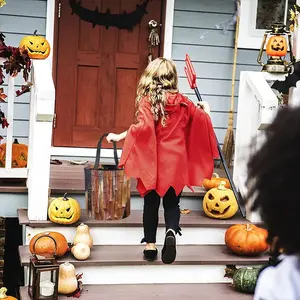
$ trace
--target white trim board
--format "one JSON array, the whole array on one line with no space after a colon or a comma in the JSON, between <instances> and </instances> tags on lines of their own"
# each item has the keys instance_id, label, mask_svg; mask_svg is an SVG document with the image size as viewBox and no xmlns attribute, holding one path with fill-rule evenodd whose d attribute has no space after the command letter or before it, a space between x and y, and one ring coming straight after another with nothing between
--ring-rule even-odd
<instances>
[{"instance_id":1,"label":"white trim board","mask_svg":"<svg viewBox=\"0 0 300 300\"><path fill-rule=\"evenodd\" d=\"M165 25L163 50L164 48L163 56L170 59L172 54L173 25L174 17L174 12L175 0L166 0L166 6ZM61 147L51 147L51 155L63 156L86 157L94 157L96 154L96 148L83 148ZM55 10L56 0L47 0L47 9L46 32L46 38L49 42L51 49L53 49L54 39ZM113 151L109 149L102 149L101 157L113 158ZM53 53L52 50L49 59L52 71L53 59ZM119 156L121 153L119 150Z\"/></svg>"}]
</instances>

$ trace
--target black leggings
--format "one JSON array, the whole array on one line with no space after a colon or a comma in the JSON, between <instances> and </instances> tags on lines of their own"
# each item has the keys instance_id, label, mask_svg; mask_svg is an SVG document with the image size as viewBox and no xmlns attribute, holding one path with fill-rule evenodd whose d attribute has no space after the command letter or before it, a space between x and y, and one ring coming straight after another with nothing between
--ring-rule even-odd
<instances>
[{"instance_id":1,"label":"black leggings","mask_svg":"<svg viewBox=\"0 0 300 300\"><path fill-rule=\"evenodd\" d=\"M152 243L156 243L156 236L158 224L158 214L160 203L160 196L153 190L144 196L144 202L143 221L144 233L144 237L141 242ZM181 192L177 197L175 191L171 186L163 198L164 218L165 218L166 230L173 229L177 233L181 234L179 225L180 215L180 210L179 205Z\"/></svg>"}]
</instances>

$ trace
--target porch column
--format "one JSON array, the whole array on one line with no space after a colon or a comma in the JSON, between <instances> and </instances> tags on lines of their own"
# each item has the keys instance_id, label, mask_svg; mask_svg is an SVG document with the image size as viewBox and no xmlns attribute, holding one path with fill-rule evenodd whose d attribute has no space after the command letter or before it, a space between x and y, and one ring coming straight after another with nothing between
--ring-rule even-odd
<instances>
[{"instance_id":1,"label":"porch column","mask_svg":"<svg viewBox=\"0 0 300 300\"><path fill-rule=\"evenodd\" d=\"M47 220L48 198L48 194L50 175L50 164L53 121L54 112L55 92L50 65L48 61L44 60L33 60L33 85L31 93L30 114L29 143L28 166L29 172L27 185L28 189L28 216L29 220Z\"/></svg>"},{"instance_id":2,"label":"porch column","mask_svg":"<svg viewBox=\"0 0 300 300\"><path fill-rule=\"evenodd\" d=\"M295 25L293 36L293 53L296 59L297 60L295 61L300 60L300 26L296 27ZM296 106L300 105L300 83L297 83L298 86L294 88L292 88L290 92L289 103L292 106ZM296 0L296 4L300 6L300 0ZM300 18L298 15L298 21L300 25Z\"/></svg>"}]
</instances>

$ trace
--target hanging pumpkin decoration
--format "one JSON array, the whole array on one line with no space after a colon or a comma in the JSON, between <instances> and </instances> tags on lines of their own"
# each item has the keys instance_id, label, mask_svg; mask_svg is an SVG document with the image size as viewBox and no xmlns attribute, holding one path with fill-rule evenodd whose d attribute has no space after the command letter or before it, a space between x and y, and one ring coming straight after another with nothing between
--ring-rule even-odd
<instances>
[{"instance_id":1,"label":"hanging pumpkin decoration","mask_svg":"<svg viewBox=\"0 0 300 300\"><path fill-rule=\"evenodd\" d=\"M232 265L227 265L225 269L225 276L223 277L227 277L233 279L233 286L237 291L246 293L250 294L254 294L257 281L261 268L257 267L250 267L236 268L236 266Z\"/></svg>"},{"instance_id":2,"label":"hanging pumpkin decoration","mask_svg":"<svg viewBox=\"0 0 300 300\"><path fill-rule=\"evenodd\" d=\"M46 257L53 257L54 254L59 257L63 256L68 251L69 247L66 239L63 235L58 232L54 232L48 231L50 232L44 232L37 234L30 240L29 247L31 253ZM53 240L54 238L55 242ZM56 246L55 244L56 241Z\"/></svg>"},{"instance_id":3,"label":"hanging pumpkin decoration","mask_svg":"<svg viewBox=\"0 0 300 300\"><path fill-rule=\"evenodd\" d=\"M210 190L210 189L218 187L221 181L225 181L226 184L225 185L226 188L230 188L230 183L228 179L226 178L220 178L218 174L217 173L213 173L213 177L210 179L204 179L202 184L203 186L206 190Z\"/></svg>"},{"instance_id":4,"label":"hanging pumpkin decoration","mask_svg":"<svg viewBox=\"0 0 300 300\"><path fill-rule=\"evenodd\" d=\"M28 146L24 144L20 144L17 139L15 139L12 145L12 168L22 168L27 167L28 147ZM6 153L6 143L2 143L4 144L0 144L0 167L5 167Z\"/></svg>"},{"instance_id":5,"label":"hanging pumpkin decoration","mask_svg":"<svg viewBox=\"0 0 300 300\"><path fill-rule=\"evenodd\" d=\"M270 37L267 43L266 49L266 53L268 56L277 57L282 57L286 56L287 52L287 43L286 38L282 35L274 35Z\"/></svg>"},{"instance_id":6,"label":"hanging pumpkin decoration","mask_svg":"<svg viewBox=\"0 0 300 300\"><path fill-rule=\"evenodd\" d=\"M225 188L225 182L221 181L218 187L210 190L205 194L203 201L203 209L205 213L208 217L219 219L226 219L230 218L234 216L238 210L238 205L234 195L233 190Z\"/></svg>"},{"instance_id":7,"label":"hanging pumpkin decoration","mask_svg":"<svg viewBox=\"0 0 300 300\"><path fill-rule=\"evenodd\" d=\"M2 287L1 289L0 287L0 299L7 300L18 300L18 299L12 296L8 296L6 295L7 291L7 288L6 287Z\"/></svg>"},{"instance_id":8,"label":"hanging pumpkin decoration","mask_svg":"<svg viewBox=\"0 0 300 300\"><path fill-rule=\"evenodd\" d=\"M28 52L29 57L33 59L46 59L50 54L50 45L48 41L43 37L37 35L37 29L32 36L25 36L21 41L19 47L19 48L23 48L27 50Z\"/></svg>"},{"instance_id":9,"label":"hanging pumpkin decoration","mask_svg":"<svg viewBox=\"0 0 300 300\"><path fill-rule=\"evenodd\" d=\"M257 255L262 253L266 251L269 247L266 240L268 234L267 230L256 226L252 224L237 224L228 228L225 234L225 243L230 250L239 255Z\"/></svg>"},{"instance_id":10,"label":"hanging pumpkin decoration","mask_svg":"<svg viewBox=\"0 0 300 300\"><path fill-rule=\"evenodd\" d=\"M75 199L67 197L67 193L62 197L60 197L53 200L50 204L48 210L48 215L50 220L55 223L60 224L68 225L72 224L76 222L80 219L81 212L79 203Z\"/></svg>"}]
</instances>

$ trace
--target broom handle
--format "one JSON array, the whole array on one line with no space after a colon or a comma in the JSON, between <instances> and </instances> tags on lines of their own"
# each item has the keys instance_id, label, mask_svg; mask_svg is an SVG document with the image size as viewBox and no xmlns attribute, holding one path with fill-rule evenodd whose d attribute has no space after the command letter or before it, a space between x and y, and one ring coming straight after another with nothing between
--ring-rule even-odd
<instances>
[{"instance_id":1,"label":"broom handle","mask_svg":"<svg viewBox=\"0 0 300 300\"><path fill-rule=\"evenodd\" d=\"M224 156L218 140L216 134L215 136L216 138L218 151L228 179L229 181L234 194L237 201L240 212L243 218L246 218L246 214L244 205L242 204L242 200L240 194L238 193L232 178L230 173ZM198 100L200 103L202 100L202 98L200 94L199 90L197 86L195 86L194 89L195 92Z\"/></svg>"},{"instance_id":2,"label":"broom handle","mask_svg":"<svg viewBox=\"0 0 300 300\"><path fill-rule=\"evenodd\" d=\"M239 14L240 8L239 10L240 5L239 0L237 0L237 5L236 24L235 40L234 49L234 57L232 73L231 95L231 99L229 117L229 125L233 126L233 122L234 104L234 96L235 86L236 68L237 60L238 46L239 26L239 18L240 20Z\"/></svg>"}]
</instances>

